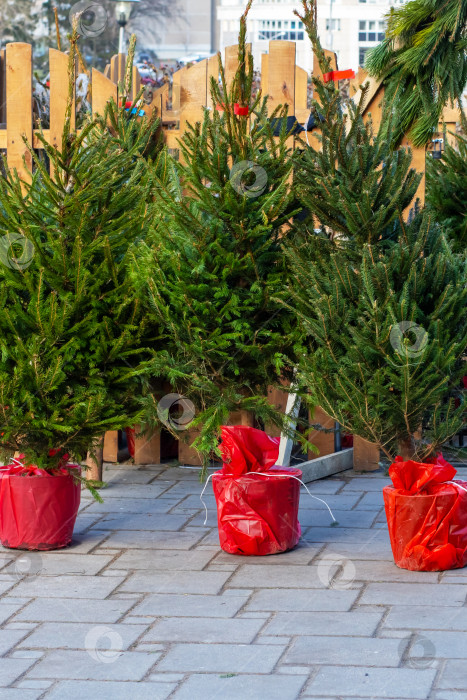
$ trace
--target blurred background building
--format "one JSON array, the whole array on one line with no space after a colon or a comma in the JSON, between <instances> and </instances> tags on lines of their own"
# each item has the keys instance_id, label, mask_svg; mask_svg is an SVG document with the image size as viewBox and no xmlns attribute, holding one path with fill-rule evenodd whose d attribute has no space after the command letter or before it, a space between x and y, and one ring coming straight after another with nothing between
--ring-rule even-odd
<instances>
[{"instance_id":1,"label":"blurred background building","mask_svg":"<svg viewBox=\"0 0 467 700\"><path fill-rule=\"evenodd\" d=\"M366 51L380 42L383 38L385 27L384 15L393 7L402 5L407 0L318 0L318 27L323 46L337 53L339 67L343 69L351 68L355 70L363 64ZM301 3L288 0L255 0L249 16L248 38L251 43L256 66L259 67L260 54L267 52L269 39L278 39L297 41L297 64L309 71L312 63L310 44L301 23L293 13L293 9L300 9ZM236 43L238 32L238 19L246 3L242 0L218 0L217 16L219 23L219 45L221 49L228 45Z\"/></svg>"}]
</instances>

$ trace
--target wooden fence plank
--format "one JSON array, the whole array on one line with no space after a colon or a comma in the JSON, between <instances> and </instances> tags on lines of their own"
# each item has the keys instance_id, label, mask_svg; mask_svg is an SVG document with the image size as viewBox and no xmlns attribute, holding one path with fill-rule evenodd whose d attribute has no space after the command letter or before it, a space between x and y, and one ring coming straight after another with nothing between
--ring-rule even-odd
<instances>
[{"instance_id":1,"label":"wooden fence plank","mask_svg":"<svg viewBox=\"0 0 467 700\"><path fill-rule=\"evenodd\" d=\"M268 83L269 105L271 110L281 105L288 105L289 110L288 115L294 115L295 109L295 66L296 46L295 42L278 40L269 42L268 79Z\"/></svg>"},{"instance_id":2,"label":"wooden fence plank","mask_svg":"<svg viewBox=\"0 0 467 700\"><path fill-rule=\"evenodd\" d=\"M50 144L61 149L62 141L62 135L66 111L68 95L68 55L55 49L49 49L50 85ZM75 129L75 103L73 103L71 118L71 129Z\"/></svg>"},{"instance_id":3,"label":"wooden fence plank","mask_svg":"<svg viewBox=\"0 0 467 700\"><path fill-rule=\"evenodd\" d=\"M308 75L307 71L298 66L295 66L295 114L299 123L304 124L308 119L309 113L310 111L308 107Z\"/></svg>"},{"instance_id":4,"label":"wooden fence plank","mask_svg":"<svg viewBox=\"0 0 467 700\"><path fill-rule=\"evenodd\" d=\"M203 108L207 106L207 77L208 61L204 60L195 64L188 68L183 77L182 84L182 103L181 107L180 128L183 132L187 122L194 123L203 119Z\"/></svg>"},{"instance_id":5,"label":"wooden fence plank","mask_svg":"<svg viewBox=\"0 0 467 700\"><path fill-rule=\"evenodd\" d=\"M110 80L97 70L93 68L92 71L91 97L92 109L93 114L103 114L107 102L112 98L117 102L117 85Z\"/></svg>"},{"instance_id":6,"label":"wooden fence plank","mask_svg":"<svg viewBox=\"0 0 467 700\"><path fill-rule=\"evenodd\" d=\"M112 56L110 66L110 78L114 83L118 85L119 83L124 81L125 76L125 72L126 54L117 54Z\"/></svg>"},{"instance_id":7,"label":"wooden fence plank","mask_svg":"<svg viewBox=\"0 0 467 700\"><path fill-rule=\"evenodd\" d=\"M24 43L9 43L6 47L6 112L7 134L7 162L10 168L15 168L20 176L25 179L29 178L27 167L31 167L31 157L23 141L23 135L32 143L33 130L32 109L32 46ZM23 162L24 156L27 166Z\"/></svg>"},{"instance_id":8,"label":"wooden fence plank","mask_svg":"<svg viewBox=\"0 0 467 700\"><path fill-rule=\"evenodd\" d=\"M211 95L211 82L213 77L218 84L219 78L219 59L217 54L207 59L208 64L207 69L207 95L206 106L210 108L214 107Z\"/></svg>"},{"instance_id":9,"label":"wooden fence plank","mask_svg":"<svg viewBox=\"0 0 467 700\"><path fill-rule=\"evenodd\" d=\"M236 45L225 47L225 54L224 69L227 87L230 92L232 82L238 67L238 46ZM247 54L251 52L251 44L246 44L246 50Z\"/></svg>"},{"instance_id":10,"label":"wooden fence plank","mask_svg":"<svg viewBox=\"0 0 467 700\"><path fill-rule=\"evenodd\" d=\"M0 123L6 124L6 81L5 48L0 51Z\"/></svg>"}]
</instances>

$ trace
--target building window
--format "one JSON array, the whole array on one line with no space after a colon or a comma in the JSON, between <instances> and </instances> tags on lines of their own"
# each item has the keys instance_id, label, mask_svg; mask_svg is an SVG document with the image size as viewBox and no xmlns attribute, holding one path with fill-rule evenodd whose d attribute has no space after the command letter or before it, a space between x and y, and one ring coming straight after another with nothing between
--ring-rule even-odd
<instances>
[{"instance_id":1,"label":"building window","mask_svg":"<svg viewBox=\"0 0 467 700\"><path fill-rule=\"evenodd\" d=\"M359 66L362 66L363 68L365 61L365 56L370 47L359 47Z\"/></svg>"},{"instance_id":2,"label":"building window","mask_svg":"<svg viewBox=\"0 0 467 700\"><path fill-rule=\"evenodd\" d=\"M296 31L297 29L303 30L303 24L301 21L277 20L261 20L259 23L259 27L257 39L260 40L279 40L302 41L305 39L304 31Z\"/></svg>"},{"instance_id":3,"label":"building window","mask_svg":"<svg viewBox=\"0 0 467 700\"><path fill-rule=\"evenodd\" d=\"M370 42L375 43L383 40L385 35L384 31L385 27L385 21L380 21L378 22L374 21L359 20L359 27L358 38L359 42Z\"/></svg>"},{"instance_id":4,"label":"building window","mask_svg":"<svg viewBox=\"0 0 467 700\"><path fill-rule=\"evenodd\" d=\"M326 31L340 31L341 28L340 19L334 19L330 20L330 18L326 19Z\"/></svg>"}]
</instances>

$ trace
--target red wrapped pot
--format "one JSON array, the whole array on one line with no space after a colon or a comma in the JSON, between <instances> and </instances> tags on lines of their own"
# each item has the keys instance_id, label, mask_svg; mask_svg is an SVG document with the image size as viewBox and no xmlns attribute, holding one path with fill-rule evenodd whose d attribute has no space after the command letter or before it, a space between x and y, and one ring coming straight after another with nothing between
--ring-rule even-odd
<instances>
[{"instance_id":1,"label":"red wrapped pot","mask_svg":"<svg viewBox=\"0 0 467 700\"><path fill-rule=\"evenodd\" d=\"M71 541L80 502L81 486L67 470L71 467L79 469L78 465L68 465L58 474L51 474L38 469L36 473L14 473L2 472L0 480L0 539L3 546L11 548L30 550L46 550L62 548L68 545Z\"/></svg>"},{"instance_id":2,"label":"red wrapped pot","mask_svg":"<svg viewBox=\"0 0 467 700\"><path fill-rule=\"evenodd\" d=\"M223 468L212 476L213 488L217 506L220 547L229 554L252 555L265 555L283 552L296 546L300 538L301 530L298 520L301 470L297 469L272 468L277 460L279 448L279 438L271 438L262 431L245 426L223 426L221 450L224 460Z\"/></svg>"},{"instance_id":3,"label":"red wrapped pot","mask_svg":"<svg viewBox=\"0 0 467 700\"><path fill-rule=\"evenodd\" d=\"M467 482L452 481L457 471L440 456L432 463L419 463L412 461L403 462L401 457L388 470L394 485L383 488L384 501L392 550L396 565L402 568L417 571L439 571L465 567L467 563Z\"/></svg>"}]
</instances>

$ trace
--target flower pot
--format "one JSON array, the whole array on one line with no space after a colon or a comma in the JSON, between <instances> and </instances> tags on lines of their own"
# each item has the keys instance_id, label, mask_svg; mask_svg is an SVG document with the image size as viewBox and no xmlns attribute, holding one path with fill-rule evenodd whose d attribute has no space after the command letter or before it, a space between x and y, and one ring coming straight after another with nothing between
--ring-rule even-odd
<instances>
[{"instance_id":1,"label":"flower pot","mask_svg":"<svg viewBox=\"0 0 467 700\"><path fill-rule=\"evenodd\" d=\"M385 487L383 491L390 540L395 563L401 568L417 571L439 571L465 567L467 563L467 482L451 481L457 470L445 462L433 464L424 464L411 461L404 462L400 460L390 467L390 475L394 485Z\"/></svg>"},{"instance_id":2,"label":"flower pot","mask_svg":"<svg viewBox=\"0 0 467 700\"><path fill-rule=\"evenodd\" d=\"M26 475L3 473L0 480L0 540L4 547L31 550L46 550L62 548L68 545L71 540L80 502L81 484L75 480L71 474L48 475Z\"/></svg>"},{"instance_id":3,"label":"flower pot","mask_svg":"<svg viewBox=\"0 0 467 700\"><path fill-rule=\"evenodd\" d=\"M217 506L220 547L229 554L250 555L261 555L276 554L295 547L298 543L301 532L298 516L301 471L297 469L272 468L277 460L279 447L277 438L271 438L262 431L246 426L223 426L221 450L224 460L223 469L212 475L213 488Z\"/></svg>"}]
</instances>

